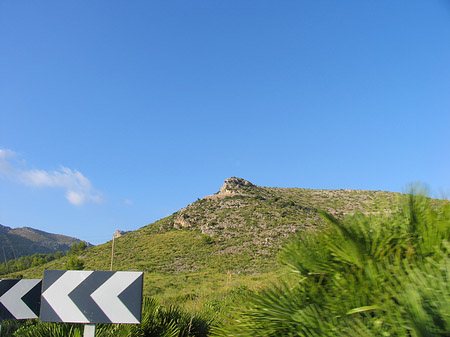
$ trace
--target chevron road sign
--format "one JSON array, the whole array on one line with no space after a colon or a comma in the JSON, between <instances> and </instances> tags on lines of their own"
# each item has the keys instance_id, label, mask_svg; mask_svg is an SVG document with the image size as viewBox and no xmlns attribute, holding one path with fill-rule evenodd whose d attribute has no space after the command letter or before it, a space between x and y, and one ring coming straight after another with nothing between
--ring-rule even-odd
<instances>
[{"instance_id":1,"label":"chevron road sign","mask_svg":"<svg viewBox=\"0 0 450 337\"><path fill-rule=\"evenodd\" d=\"M40 320L47 322L64 322L93 324L98 323L127 323L136 324L140 323L141 317L143 272L111 271L75 271L45 270L44 274L40 313Z\"/></svg>"},{"instance_id":2,"label":"chevron road sign","mask_svg":"<svg viewBox=\"0 0 450 337\"><path fill-rule=\"evenodd\" d=\"M41 296L42 279L7 279L5 280L0 280L0 321L5 320L33 319L38 318Z\"/></svg>"}]
</instances>

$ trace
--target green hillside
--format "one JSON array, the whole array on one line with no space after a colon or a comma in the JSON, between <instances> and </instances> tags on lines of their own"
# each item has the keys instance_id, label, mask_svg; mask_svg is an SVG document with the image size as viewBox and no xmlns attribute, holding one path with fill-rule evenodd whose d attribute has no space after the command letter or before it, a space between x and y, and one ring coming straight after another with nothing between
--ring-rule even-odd
<instances>
[{"instance_id":1,"label":"green hillside","mask_svg":"<svg viewBox=\"0 0 450 337\"><path fill-rule=\"evenodd\" d=\"M245 180L233 177L226 180L224 184L217 193L198 200L168 217L115 239L114 270L139 270L145 272L144 287L144 294L155 296L165 301L210 300L219 294L225 294L231 290L241 287L257 288L277 279L283 272L277 256L284 244L299 233L306 231L318 231L326 224L319 215L318 210L324 210L338 218L357 212L366 213L391 212L399 194L390 192L351 190L317 190L290 188L259 187ZM85 250L79 257L87 270L109 270L111 259L111 242ZM20 272L24 277L42 277L43 266ZM45 269L63 269L68 257L66 257L46 264Z\"/></svg>"}]
</instances>

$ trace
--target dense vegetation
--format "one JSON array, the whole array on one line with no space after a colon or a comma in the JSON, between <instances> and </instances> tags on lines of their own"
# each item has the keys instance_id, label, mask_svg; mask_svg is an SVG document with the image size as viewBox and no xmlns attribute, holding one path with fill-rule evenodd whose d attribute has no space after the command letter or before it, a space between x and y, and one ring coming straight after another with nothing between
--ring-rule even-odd
<instances>
[{"instance_id":1,"label":"dense vegetation","mask_svg":"<svg viewBox=\"0 0 450 337\"><path fill-rule=\"evenodd\" d=\"M58 251L56 253L50 254L36 254L24 256L17 259L10 260L5 263L0 264L0 276L6 275L10 273L17 272L38 266L42 266L47 263L54 260L62 258L64 255L62 252ZM87 248L87 244L82 241L78 243L73 243L71 249L65 254L70 257L67 264L66 269L76 270L77 269L82 269L83 264L77 257L83 250Z\"/></svg>"},{"instance_id":2,"label":"dense vegetation","mask_svg":"<svg viewBox=\"0 0 450 337\"><path fill-rule=\"evenodd\" d=\"M248 298L244 307L237 308L233 316L214 332L218 336L450 336L450 204L445 202L438 208L425 196L412 194L406 198L402 208L395 213L371 216L356 214L341 221L324 212L323 215L330 227L317 233L305 232L283 250L282 259L298 277L295 285L282 284L270 287Z\"/></svg>"},{"instance_id":3,"label":"dense vegetation","mask_svg":"<svg viewBox=\"0 0 450 337\"><path fill-rule=\"evenodd\" d=\"M13 272L17 272L37 266L43 265L49 262L62 257L65 255L63 253L58 251L57 253L51 254L36 254L24 256L17 259L13 259L6 262L8 263L0 263L0 276L6 275Z\"/></svg>"}]
</instances>

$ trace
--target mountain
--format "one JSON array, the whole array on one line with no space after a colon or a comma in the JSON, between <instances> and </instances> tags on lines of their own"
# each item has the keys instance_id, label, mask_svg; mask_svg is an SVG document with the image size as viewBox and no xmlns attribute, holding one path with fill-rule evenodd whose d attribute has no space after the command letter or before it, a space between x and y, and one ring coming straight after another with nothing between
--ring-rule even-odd
<instances>
[{"instance_id":1,"label":"mountain","mask_svg":"<svg viewBox=\"0 0 450 337\"><path fill-rule=\"evenodd\" d=\"M323 210L339 218L357 212L367 213L392 212L395 208L399 193L376 191L350 190L318 190L295 188L262 187L240 178L233 177L227 179L218 192L198 200L169 216L139 229L116 238L114 248L114 270L141 270L145 272L144 294L179 301L183 298L195 298L199 296L211 296L241 285L252 287L262 286L282 274L282 269L276 257L285 243L302 231L316 231L326 224L320 217L319 210ZM86 270L109 270L111 265L111 242L85 250L80 257ZM48 263L43 267L31 269L21 273L28 277L41 277L43 268L50 269L62 269L65 262L65 258Z\"/></svg>"},{"instance_id":2,"label":"mountain","mask_svg":"<svg viewBox=\"0 0 450 337\"><path fill-rule=\"evenodd\" d=\"M81 240L67 236L49 233L29 227L15 228L11 228L6 226L0 225L0 261L15 259L27 255L32 255L38 253L55 253L58 251L64 252L69 251L73 243L79 243Z\"/></svg>"}]
</instances>

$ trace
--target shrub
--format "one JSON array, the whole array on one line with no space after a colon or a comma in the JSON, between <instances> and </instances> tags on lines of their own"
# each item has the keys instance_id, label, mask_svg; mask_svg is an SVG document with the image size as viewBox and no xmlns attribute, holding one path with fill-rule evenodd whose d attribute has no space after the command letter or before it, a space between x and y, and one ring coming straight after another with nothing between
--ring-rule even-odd
<instances>
[{"instance_id":1,"label":"shrub","mask_svg":"<svg viewBox=\"0 0 450 337\"><path fill-rule=\"evenodd\" d=\"M64 267L65 267L66 270L83 270L84 266L84 263L75 255L70 255L68 258L67 262Z\"/></svg>"},{"instance_id":2,"label":"shrub","mask_svg":"<svg viewBox=\"0 0 450 337\"><path fill-rule=\"evenodd\" d=\"M201 237L201 241L206 244L213 244L215 241L211 236L204 234Z\"/></svg>"}]
</instances>

